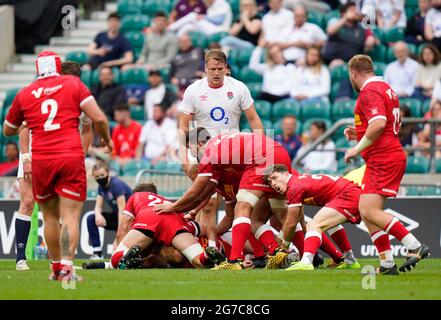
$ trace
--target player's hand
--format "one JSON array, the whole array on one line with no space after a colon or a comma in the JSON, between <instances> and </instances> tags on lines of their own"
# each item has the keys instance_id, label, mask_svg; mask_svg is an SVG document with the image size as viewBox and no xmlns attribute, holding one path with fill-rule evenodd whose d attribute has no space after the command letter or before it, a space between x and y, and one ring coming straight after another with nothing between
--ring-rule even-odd
<instances>
[{"instance_id":1,"label":"player's hand","mask_svg":"<svg viewBox=\"0 0 441 320\"><path fill-rule=\"evenodd\" d=\"M188 221L194 221L197 214L198 213L194 210L191 210L188 214L184 215L184 219L186 219Z\"/></svg>"},{"instance_id":2,"label":"player's hand","mask_svg":"<svg viewBox=\"0 0 441 320\"><path fill-rule=\"evenodd\" d=\"M106 221L103 215L101 214L99 214L95 213L95 222L98 227L105 227L106 225Z\"/></svg>"},{"instance_id":3,"label":"player's hand","mask_svg":"<svg viewBox=\"0 0 441 320\"><path fill-rule=\"evenodd\" d=\"M350 148L345 154L345 155L344 159L346 164L352 163L351 162L351 160L355 158L358 154L358 151L354 148Z\"/></svg>"},{"instance_id":4,"label":"player's hand","mask_svg":"<svg viewBox=\"0 0 441 320\"><path fill-rule=\"evenodd\" d=\"M158 214L161 214L174 212L173 204L165 203L161 204L159 204L154 207L154 211Z\"/></svg>"},{"instance_id":5,"label":"player's hand","mask_svg":"<svg viewBox=\"0 0 441 320\"><path fill-rule=\"evenodd\" d=\"M345 128L344 133L345 136L348 141L355 140L357 139L355 127L351 126L349 126Z\"/></svg>"},{"instance_id":6,"label":"player's hand","mask_svg":"<svg viewBox=\"0 0 441 320\"><path fill-rule=\"evenodd\" d=\"M32 180L32 165L31 161L27 161L23 162L23 169L24 177L24 181L29 182L33 181Z\"/></svg>"},{"instance_id":7,"label":"player's hand","mask_svg":"<svg viewBox=\"0 0 441 320\"><path fill-rule=\"evenodd\" d=\"M106 148L104 152L104 153L109 154L111 154L113 152L114 146L113 142L114 141L110 140L106 143L104 140L103 142Z\"/></svg>"},{"instance_id":8,"label":"player's hand","mask_svg":"<svg viewBox=\"0 0 441 320\"><path fill-rule=\"evenodd\" d=\"M27 128L28 124L26 121L23 121L21 125L18 129L17 132L21 132L22 130Z\"/></svg>"}]
</instances>

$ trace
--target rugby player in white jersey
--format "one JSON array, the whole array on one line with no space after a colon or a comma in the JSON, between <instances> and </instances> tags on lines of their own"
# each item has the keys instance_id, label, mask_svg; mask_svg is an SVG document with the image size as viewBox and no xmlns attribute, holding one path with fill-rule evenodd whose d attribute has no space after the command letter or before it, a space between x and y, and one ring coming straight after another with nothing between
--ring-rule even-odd
<instances>
[{"instance_id":1,"label":"rugby player in white jersey","mask_svg":"<svg viewBox=\"0 0 441 320\"><path fill-rule=\"evenodd\" d=\"M251 96L250 91L244 83L226 75L228 71L227 67L226 56L222 50L210 50L205 56L205 70L207 77L196 81L185 90L183 100L180 106L179 124L180 142L180 158L183 164L184 171L187 172L190 164L197 160L191 158L185 145L185 134L190 128L197 127L204 127L214 136L222 133L239 131L240 118L243 112L249 123L252 130L258 129L263 130L263 126L254 106L254 101ZM218 206L218 198L216 194L202 211L200 223L203 229L206 232L210 242L210 246L215 246L216 236L215 228L216 220L216 214Z\"/></svg>"}]
</instances>

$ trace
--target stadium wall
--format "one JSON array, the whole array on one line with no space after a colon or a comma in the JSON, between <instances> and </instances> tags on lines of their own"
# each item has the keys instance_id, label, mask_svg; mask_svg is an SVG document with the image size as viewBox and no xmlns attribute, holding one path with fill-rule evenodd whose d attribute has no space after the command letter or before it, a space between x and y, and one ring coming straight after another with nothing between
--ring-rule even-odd
<instances>
[{"instance_id":1,"label":"stadium wall","mask_svg":"<svg viewBox=\"0 0 441 320\"><path fill-rule=\"evenodd\" d=\"M431 198L409 198L391 199L386 202L386 210L400 220L419 239L431 247L433 257L441 258L441 197L435 197ZM15 258L15 215L19 205L19 201L7 200L0 200L0 259L11 259ZM374 257L376 253L375 249L363 224L357 226L346 224L345 227L354 250L357 257ZM84 206L83 213L81 219L81 233L77 256L79 258L85 259L92 254L92 248L88 242L87 222L88 211L93 209L95 204L95 200L87 200ZM104 229L100 228L100 233L104 251L108 258L111 253L115 233L110 231L104 232ZM392 242L395 256L402 256L406 254L405 248L394 239ZM305 211L306 220L313 216L318 209L306 206ZM40 213L40 221L38 233L40 238L43 236L43 222L41 212ZM221 219L224 213L221 209L218 219Z\"/></svg>"},{"instance_id":2,"label":"stadium wall","mask_svg":"<svg viewBox=\"0 0 441 320\"><path fill-rule=\"evenodd\" d=\"M2 5L0 8L0 22L1 26L0 31L0 41L1 45L0 56L0 72L5 71L8 63L14 54L15 50L14 39L14 7L7 5Z\"/></svg>"}]
</instances>

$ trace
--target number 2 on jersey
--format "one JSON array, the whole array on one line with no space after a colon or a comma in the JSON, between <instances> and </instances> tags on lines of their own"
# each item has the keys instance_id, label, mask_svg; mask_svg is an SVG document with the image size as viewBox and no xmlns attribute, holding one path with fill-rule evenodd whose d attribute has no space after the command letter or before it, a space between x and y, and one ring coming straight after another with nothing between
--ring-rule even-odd
<instances>
[{"instance_id":1,"label":"number 2 on jersey","mask_svg":"<svg viewBox=\"0 0 441 320\"><path fill-rule=\"evenodd\" d=\"M46 99L41 105L41 110L42 114L46 114L50 113L44 125L44 131L52 131L60 129L60 124L54 124L53 122L57 114L58 108L58 103L53 99Z\"/></svg>"}]
</instances>

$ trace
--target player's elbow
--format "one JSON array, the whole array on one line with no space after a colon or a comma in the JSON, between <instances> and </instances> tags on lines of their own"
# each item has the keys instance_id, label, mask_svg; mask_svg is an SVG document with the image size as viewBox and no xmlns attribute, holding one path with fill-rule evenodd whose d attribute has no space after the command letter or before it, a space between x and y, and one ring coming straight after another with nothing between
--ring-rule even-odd
<instances>
[{"instance_id":1,"label":"player's elbow","mask_svg":"<svg viewBox=\"0 0 441 320\"><path fill-rule=\"evenodd\" d=\"M17 133L16 129L10 128L9 126L5 125L3 127L3 132L4 136L12 136L17 134Z\"/></svg>"}]
</instances>

